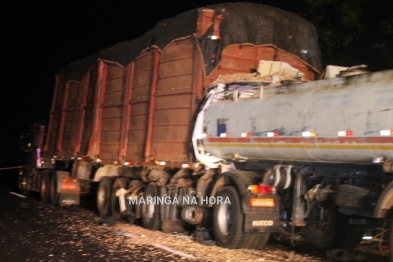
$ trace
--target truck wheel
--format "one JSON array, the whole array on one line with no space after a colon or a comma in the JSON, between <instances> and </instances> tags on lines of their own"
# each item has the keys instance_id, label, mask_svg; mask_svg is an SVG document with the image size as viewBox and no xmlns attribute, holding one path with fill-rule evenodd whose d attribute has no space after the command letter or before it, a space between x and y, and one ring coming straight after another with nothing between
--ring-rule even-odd
<instances>
[{"instance_id":1,"label":"truck wheel","mask_svg":"<svg viewBox=\"0 0 393 262\"><path fill-rule=\"evenodd\" d=\"M97 191L97 208L100 215L100 216L105 217L109 217L111 214L110 200L111 196L112 186L115 180L109 177L104 177L100 182Z\"/></svg>"},{"instance_id":2,"label":"truck wheel","mask_svg":"<svg viewBox=\"0 0 393 262\"><path fill-rule=\"evenodd\" d=\"M58 204L59 196L59 194L57 190L58 188L57 174L55 173L51 175L50 182L49 199L51 204L56 205Z\"/></svg>"},{"instance_id":3,"label":"truck wheel","mask_svg":"<svg viewBox=\"0 0 393 262\"><path fill-rule=\"evenodd\" d=\"M145 203L142 202L141 207L142 219L142 223L145 228L152 230L159 230L160 226L160 218L159 214L160 206L159 204L155 204L154 201L146 201L150 199L152 199L153 200L159 196L158 187L154 184L149 184L145 189L143 198Z\"/></svg>"},{"instance_id":4,"label":"truck wheel","mask_svg":"<svg viewBox=\"0 0 393 262\"><path fill-rule=\"evenodd\" d=\"M120 220L122 217L120 205L119 201L119 197L116 196L117 189L118 190L123 188L127 190L128 188L128 179L126 178L117 178L114 183L112 187L111 202L112 217L116 220Z\"/></svg>"},{"instance_id":5,"label":"truck wheel","mask_svg":"<svg viewBox=\"0 0 393 262\"><path fill-rule=\"evenodd\" d=\"M242 232L243 224L243 215L241 211L241 207L239 199L238 194L235 188L228 186L230 187L225 187L216 195L223 197L224 200L228 197L230 203L215 205L214 210L214 231L215 239L218 245L225 248L236 249L244 247L247 243L250 235Z\"/></svg>"},{"instance_id":6,"label":"truck wheel","mask_svg":"<svg viewBox=\"0 0 393 262\"><path fill-rule=\"evenodd\" d=\"M270 237L270 233L253 233L255 234L251 234L246 245L245 244L245 248L254 249L260 250L264 248L268 241Z\"/></svg>"},{"instance_id":7,"label":"truck wheel","mask_svg":"<svg viewBox=\"0 0 393 262\"><path fill-rule=\"evenodd\" d=\"M49 175L48 173L43 173L41 174L40 193L40 197L42 202L47 203L49 202L49 190L50 186Z\"/></svg>"},{"instance_id":8,"label":"truck wheel","mask_svg":"<svg viewBox=\"0 0 393 262\"><path fill-rule=\"evenodd\" d=\"M321 249L332 248L337 248L350 249L355 247L359 244L362 239L363 233L362 231L349 230L347 227L348 226L347 219L345 215L339 214L334 207L325 207L323 212L324 220L324 224L311 224L306 226L305 231L305 235L311 244L316 247Z\"/></svg>"}]
</instances>

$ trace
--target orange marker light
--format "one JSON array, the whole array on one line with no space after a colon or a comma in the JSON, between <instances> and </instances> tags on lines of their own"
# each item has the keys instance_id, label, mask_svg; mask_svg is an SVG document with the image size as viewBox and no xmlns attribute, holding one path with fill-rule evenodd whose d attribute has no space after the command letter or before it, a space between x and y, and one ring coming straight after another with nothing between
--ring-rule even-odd
<instances>
[{"instance_id":1,"label":"orange marker light","mask_svg":"<svg viewBox=\"0 0 393 262\"><path fill-rule=\"evenodd\" d=\"M274 207L275 205L274 199L270 198L253 198L249 200L249 202L251 207Z\"/></svg>"}]
</instances>

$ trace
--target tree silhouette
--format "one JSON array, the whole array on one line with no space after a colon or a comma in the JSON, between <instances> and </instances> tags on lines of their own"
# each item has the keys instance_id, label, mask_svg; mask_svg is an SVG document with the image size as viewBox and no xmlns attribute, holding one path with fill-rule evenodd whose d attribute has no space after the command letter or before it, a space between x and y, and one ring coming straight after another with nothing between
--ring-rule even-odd
<instances>
[{"instance_id":1,"label":"tree silhouette","mask_svg":"<svg viewBox=\"0 0 393 262\"><path fill-rule=\"evenodd\" d=\"M325 65L333 64L331 65L351 66L359 64L367 64L371 70L379 70L393 67L393 15L389 10L387 1L381 0L308 0L304 0L303 6L303 10L300 15L314 24L318 30L323 63Z\"/></svg>"}]
</instances>

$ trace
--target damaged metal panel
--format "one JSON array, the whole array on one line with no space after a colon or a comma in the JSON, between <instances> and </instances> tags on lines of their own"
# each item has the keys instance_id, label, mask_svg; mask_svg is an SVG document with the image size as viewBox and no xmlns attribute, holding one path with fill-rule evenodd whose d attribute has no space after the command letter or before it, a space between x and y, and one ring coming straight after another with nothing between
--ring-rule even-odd
<instances>
[{"instance_id":1,"label":"damaged metal panel","mask_svg":"<svg viewBox=\"0 0 393 262\"><path fill-rule=\"evenodd\" d=\"M206 113L205 124L207 131L212 136L205 141L206 150L211 154L225 158L230 158L235 155L251 159L263 159L297 161L371 163L373 159L382 157L388 159L393 159L393 138L389 135L393 128L393 84L392 80L376 82L365 82L354 85L342 85L326 87L322 82L331 83L330 79L321 81L320 87L312 90L281 94L274 94L268 95L262 99L252 98L235 102L231 101L218 102L207 109ZM217 119L225 119L226 131L230 136L223 138L217 137ZM242 133L251 133L251 137L242 138ZM269 132L276 132L277 136L268 137ZM383 130L387 130L389 134L385 136ZM302 83L297 88L301 90ZM304 83L305 87L311 83Z\"/></svg>"},{"instance_id":2,"label":"damaged metal panel","mask_svg":"<svg viewBox=\"0 0 393 262\"><path fill-rule=\"evenodd\" d=\"M258 46L250 44L235 44L225 48L221 55L221 61L216 67L208 76L208 82L211 83L220 75L230 74L244 72L250 73L252 69L257 69L260 60L279 61L287 62L288 63L305 74L305 78L309 80L313 80L316 72L311 70L308 64L294 55L278 48L272 45L260 45Z\"/></svg>"}]
</instances>

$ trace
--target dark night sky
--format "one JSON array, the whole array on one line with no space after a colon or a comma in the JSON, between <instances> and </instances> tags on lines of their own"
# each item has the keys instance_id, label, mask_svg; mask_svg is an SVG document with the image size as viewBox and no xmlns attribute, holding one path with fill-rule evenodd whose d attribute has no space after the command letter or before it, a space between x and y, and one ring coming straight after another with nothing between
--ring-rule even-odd
<instances>
[{"instance_id":1,"label":"dark night sky","mask_svg":"<svg viewBox=\"0 0 393 262\"><path fill-rule=\"evenodd\" d=\"M15 0L0 4L2 54L0 118L0 167L10 164L17 164L19 158L18 143L18 135L27 130L27 126L35 122L47 122L54 84L54 75L58 68L76 60L87 57L102 49L109 47L119 42L135 39L163 19L171 18L184 11L203 6L225 2L241 2L239 1L207 1L203 0L195 1L180 1L176 4L168 1L143 1L121 0L93 1L82 0L56 1L21 1ZM261 0L252 2L275 6L296 13L300 11L300 0L284 1Z\"/></svg>"}]
</instances>

